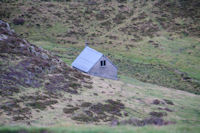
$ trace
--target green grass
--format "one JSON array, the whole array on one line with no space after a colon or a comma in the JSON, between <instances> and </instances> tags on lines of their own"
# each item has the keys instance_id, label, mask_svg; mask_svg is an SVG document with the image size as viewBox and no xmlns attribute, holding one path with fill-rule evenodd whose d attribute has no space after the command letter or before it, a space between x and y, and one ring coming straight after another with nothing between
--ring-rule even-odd
<instances>
[{"instance_id":1,"label":"green grass","mask_svg":"<svg viewBox=\"0 0 200 133\"><path fill-rule=\"evenodd\" d=\"M101 82L92 89L85 88L84 92L80 95L73 96L73 102L77 103L76 99L84 99L96 103L101 102L107 98L121 99L126 105L126 111L130 113L130 117L143 118L149 117L149 112L154 111L160 111L157 107L167 107L173 110L173 112L167 112L168 114L164 119L177 122L173 125L163 126L148 126L142 127L122 126L112 127L103 125L99 126L91 125L64 125L67 120L71 122L70 118L66 120L65 116L53 123L63 123L57 126L41 128L39 127L23 127L1 126L0 132L6 132L15 133L22 129L32 133L43 132L46 130L60 133L64 132L71 133L157 133L199 133L200 129L200 115L199 96L173 89L163 88L153 84L161 85L166 87L179 89L190 92L200 94L200 45L199 38L192 35L188 36L183 33L176 33L176 31L169 32L157 21L156 17L163 14L157 15L151 12L153 2L148 3L143 8L139 2L133 3L130 2L122 4L134 11L133 16L129 17L121 24L117 25L111 20L119 13L118 6L121 5L114 1L111 6L100 5L95 8L86 7L84 3L78 3L69 5L69 3L52 2L56 7L47 7L48 2L41 2L40 4L30 1L19 0L22 4L9 4L3 7L7 7L6 11L11 12L12 16L4 19L11 23L14 17L21 15L25 15L25 25L10 25L19 34L23 34L22 36L34 44L52 52L68 64L69 66L83 49L85 38L89 41L91 47L105 54L118 66L121 85L113 81L105 80ZM124 34L120 29L127 25L128 26L136 23L138 28L141 25L137 22L147 22L147 20L152 20L154 24L157 24L159 28L158 34L153 37L140 35L140 30L131 32L131 35ZM33 118L33 124L37 125L46 124L50 121L54 121L53 117L62 115L62 108L69 103L62 102L59 108L55 108L55 110L45 110L44 119L39 119ZM105 82L107 82L118 89L114 90L107 88L103 91L115 91L115 95L110 96L99 93L100 96L90 97L95 93L107 86ZM150 102L154 99L169 99L173 101L175 105L152 105ZM105 9L111 12L107 19L102 21L97 21L94 16ZM32 14L32 18L26 18L25 12L32 6L42 11ZM175 73L175 70L177 70L196 80L196 81L187 82L182 79L181 74ZM137 17L141 12L146 12L148 16L144 19L140 20L131 21L132 17ZM111 28L108 32L105 28L100 28L100 24L106 21L111 21ZM89 34L84 35L74 34L69 37L65 36L68 31L75 31L80 34L82 30ZM184 25L185 21L179 17L174 20L178 23ZM142 39L139 41L131 41L131 39L135 39L134 35L138 35ZM159 44L159 47L155 47L149 42L150 40ZM54 15L52 15L57 12L63 12L60 18ZM173 18L166 19L165 17L161 19L166 22L173 21ZM118 39L111 39L105 36L108 35L116 36ZM97 33L97 37L91 37L92 33ZM86 9L92 12L84 15ZM42 22L44 17L48 18L47 22ZM117 91L123 88L125 92ZM87 19L88 15L92 20ZM98 88L98 86L103 86L103 88ZM171 13L166 11L167 15ZM130 45L129 49L126 45ZM69 98L68 94L65 98ZM0 65L3 63L0 60ZM50 23L50 27L47 26ZM176 30L182 30L180 28ZM63 124L64 126L59 126Z\"/></svg>"},{"instance_id":2,"label":"green grass","mask_svg":"<svg viewBox=\"0 0 200 133\"><path fill-rule=\"evenodd\" d=\"M70 45L63 45L56 43L55 43L48 41L32 41L30 42L45 49L49 51L53 52L53 54L57 56L69 65L71 65L71 64L74 60L76 57L81 51L84 47L80 46L79 47L75 46L68 44Z\"/></svg>"},{"instance_id":3,"label":"green grass","mask_svg":"<svg viewBox=\"0 0 200 133\"><path fill-rule=\"evenodd\" d=\"M150 40L153 40L161 45L162 49L154 48L149 44L147 40L141 41L139 47L131 49L129 50L132 52L124 51L123 48L119 49L119 47L115 48L108 48L104 49L104 46L90 46L93 48L103 53L109 57L119 68L119 74L124 75L135 78L142 81L156 84L168 87L173 88L184 90L198 94L199 93L198 84L200 84L200 70L199 65L200 60L198 50L200 49L198 41L188 37L180 39L169 40L166 35L166 37L156 37ZM76 57L77 57L84 47L83 41L81 45L65 44L60 44L53 41L34 41L30 41L38 46L42 46L45 49L53 52L65 62L70 65ZM191 83L184 81L179 73L175 73L176 69L177 70L188 75L185 75L193 78L198 80ZM192 55L187 55L189 51ZM195 50L190 48L195 47ZM109 45L105 47L110 47ZM197 86L196 88L193 86Z\"/></svg>"},{"instance_id":4,"label":"green grass","mask_svg":"<svg viewBox=\"0 0 200 133\"><path fill-rule=\"evenodd\" d=\"M175 126L171 125L172 126L160 126L162 127L156 126L150 126L140 127L122 126L117 127L99 126L79 126L65 127L61 127L43 128L37 128L33 127L29 128L15 127L0 127L0 133L16 133L25 131L28 133L41 133L47 131L54 133L189 133L199 133L200 127L196 126L197 127L192 126L182 125Z\"/></svg>"},{"instance_id":5,"label":"green grass","mask_svg":"<svg viewBox=\"0 0 200 133\"><path fill-rule=\"evenodd\" d=\"M140 100L142 96L145 99L156 99L154 98L163 99L168 99L173 100L174 104L175 105L169 105L166 107L175 111L171 113L168 113L168 117L166 119L171 121L175 121L177 122L176 126L178 124L182 125L183 124L195 125L198 127L200 126L200 122L199 119L200 115L199 100L199 96L195 97L183 94L182 92L177 91L174 89L169 90L162 88L163 89L158 89L158 86L150 84L147 84L131 78L124 76L121 75L120 78L124 83L126 85L123 85L125 89L127 84L132 84L136 86L137 87L131 88L133 87L127 88L130 92L128 93L138 94L127 100L132 101L134 101L139 98ZM158 111L157 107L159 106L155 105L144 105L140 103L134 102L135 108L138 111L142 113L142 109ZM137 114L133 115L136 116L140 116Z\"/></svg>"},{"instance_id":6,"label":"green grass","mask_svg":"<svg viewBox=\"0 0 200 133\"><path fill-rule=\"evenodd\" d=\"M7 119L11 121L6 124L8 126L0 126L0 132L6 132L15 133L20 130L24 129L32 133L43 132L46 130L57 133L67 132L68 133L139 133L137 132L146 133L150 132L155 133L186 133L188 132L193 133L197 133L200 128L200 120L199 122L200 114L200 102L199 104L200 97L197 95L182 91L162 87L152 84L148 84L126 76L120 75L120 81L110 80L106 79L102 80L96 77L93 79L94 85L92 89L85 88L83 92L80 93L80 95L73 95L73 99L70 103L66 100L61 100L64 99L69 98L71 94L63 92L62 91L63 97L56 99L61 101L56 104L54 109L46 108L43 112L32 115L34 117L30 119L32 127L13 127L13 125L21 126L19 121L14 121L8 115ZM106 99L118 99L125 104L125 110L129 113L128 117L119 118L120 120L124 120L132 117L142 119L150 117L149 112L155 111L156 112L166 112L168 115L162 118L166 121L171 121L176 122L176 124L164 126L152 126L150 125L142 127L126 126L109 127L110 122L98 125L98 126L93 123L81 123L84 125L77 125L66 115L62 113L62 109L69 104L74 106L78 103L81 103L80 100L88 101L94 104L99 103L105 102ZM156 105L152 104L153 99L158 99L162 102L164 98L165 99L171 100L175 105L162 104ZM28 93L32 96L37 94L30 92L36 89L30 88L27 91L27 89L23 92L24 94ZM168 112L158 109L158 107L164 108L168 108L172 110L172 112ZM112 90L114 95L108 94ZM45 125L47 127L40 128L41 125ZM83 108L78 111L85 111L85 108ZM91 94L98 93L98 96L97 96ZM25 124L26 120L21 123ZM105 91L105 93L101 93L101 91ZM110 84L113 87L109 87ZM6 98L2 99L6 101Z\"/></svg>"},{"instance_id":7,"label":"green grass","mask_svg":"<svg viewBox=\"0 0 200 133\"><path fill-rule=\"evenodd\" d=\"M125 19L122 24L116 24L112 21L121 10L117 7L121 4L112 1L112 5L106 6L103 3L97 6L98 8L93 9L92 6L87 7L82 1L75 4L69 2L63 3L54 1L50 2L55 6L47 7L48 3L43 2L42 1L38 7L38 4L30 1L23 1L24 6L30 7L32 6L41 11L35 14L30 13L31 18L25 18L26 20L25 24L20 26L12 25L16 32L23 35L26 38L33 43L55 53L57 55L65 62L70 65L84 47L84 41L87 39L91 47L107 55L119 68L119 74L135 78L142 81L156 84L168 87L189 91L189 92L200 93L200 44L198 37L192 35L188 36L183 34L184 28L181 27L176 30L169 31L161 25L157 18L160 16L165 24L172 22L178 23L182 26L193 21L191 19L178 17L172 18L174 7L172 7L162 13L158 14L153 13L155 1L148 1L147 5L142 5L137 1L130 1L123 4L133 12L133 14ZM141 34L141 30L133 30L130 35L120 31L120 28L134 24L140 27L142 23L146 23L150 20L159 27L157 35L153 32L153 36L146 36ZM95 15L105 10L111 10L111 13L106 13L107 17L105 20L97 20ZM173 72L176 70L180 71L196 81L188 82L183 81L181 75ZM110 21L111 25L111 29L107 31L105 27L101 28L100 24L106 21ZM21 14L26 13L24 7L19 4L19 8L17 12L11 14L16 17L16 13ZM145 13L148 15L143 19L137 19L132 22L132 18L139 18L141 13ZM140 36L141 40L139 41L130 41L135 38L134 35ZM157 48L148 41L152 41L160 45ZM161 16L169 13L170 19L165 19L168 17L162 17ZM117 39L108 38L107 35L117 37ZM63 15L60 17L54 14L59 12ZM12 19L5 18L12 24ZM161 11L161 9L154 8L156 10ZM92 36L93 33L97 34L96 36ZM86 13L86 8L90 12ZM200 25L197 21L196 26ZM90 16L91 20L86 17ZM176 13L179 9L175 9ZM11 8L15 7L13 4ZM132 5L136 6L134 9ZM45 22L42 21L46 18ZM68 34L71 30L72 33ZM33 26L27 26L31 24ZM38 23L41 26L37 26ZM81 34L82 32L87 34ZM170 3L174 1L169 1ZM78 3L78 8L76 7Z\"/></svg>"}]
</instances>

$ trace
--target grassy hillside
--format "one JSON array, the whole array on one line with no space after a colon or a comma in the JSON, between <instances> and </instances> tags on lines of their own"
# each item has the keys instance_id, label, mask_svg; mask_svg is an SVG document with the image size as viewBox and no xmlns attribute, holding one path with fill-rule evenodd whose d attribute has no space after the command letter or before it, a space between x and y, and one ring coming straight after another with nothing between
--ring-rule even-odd
<instances>
[{"instance_id":1,"label":"grassy hillside","mask_svg":"<svg viewBox=\"0 0 200 133\"><path fill-rule=\"evenodd\" d=\"M124 75L135 78L139 80L164 86L188 91L199 94L200 88L200 57L199 53L200 47L199 33L200 23L199 17L200 13L199 4L199 0L180 0L170 1L166 0L150 1L141 0L127 1L111 1L103 0L83 1L59 2L59 0L37 0L37 2L28 0L20 0L16 1L1 2L1 8L0 13L1 19L8 21L17 32L34 43L53 52L70 65L84 47L85 40L88 40L90 46L102 52L110 58L119 68L120 75ZM25 23L16 25L16 19L21 18Z\"/></svg>"},{"instance_id":2,"label":"grassy hillside","mask_svg":"<svg viewBox=\"0 0 200 133\"><path fill-rule=\"evenodd\" d=\"M122 77L123 81L104 80L96 77L92 77L93 85L91 89L84 87L80 89L79 94L80 95L63 92L59 95L51 95L51 99L43 89L30 89L17 95L11 96L7 100L5 97L1 97L1 105L5 105L0 115L1 123L0 132L15 131L22 131L23 128L18 127L33 127L26 129L30 132L41 132L45 130L53 132L71 132L76 133L83 132L87 133L91 132L95 133L100 132L106 133L115 132L117 133L123 131L128 133L131 132L153 132L164 133L169 131L173 133L178 132L182 133L185 132L192 132L197 133L199 130L200 120L199 122L200 112L199 103L200 97L197 95L182 91L165 88L158 86L144 83L127 77ZM19 108L20 107L24 107L29 108L30 115L21 113L19 115L21 119L14 119ZM166 125L158 126L153 126L151 122L155 122L153 118L160 119L156 122L164 121ZM37 98L38 106L31 106L30 102L34 102L34 98ZM51 100L56 100L56 103L45 105L44 101L49 101ZM10 109L9 105L15 101L21 101ZM140 120L147 124L147 126L142 126ZM113 105L108 103L112 98ZM120 126L114 126L116 121ZM152 121L147 121L150 117ZM113 127L108 127L108 125L113 125ZM37 127L46 127L41 129ZM8 103L6 105L2 103ZM44 104L46 108L43 108ZM27 99L23 101L22 99ZM139 124L141 127L138 127Z\"/></svg>"},{"instance_id":3,"label":"grassy hillside","mask_svg":"<svg viewBox=\"0 0 200 133\"><path fill-rule=\"evenodd\" d=\"M53 132L55 132L57 127L62 127L78 125L99 125L122 126L145 127L140 130L145 131L147 125L164 126L178 126L172 130L175 131L182 131L179 127L184 127L195 126L194 133L200 124L199 118L200 113L199 112L200 108L199 104L200 96L191 93L173 89L166 88L155 85L145 83L122 75L119 81L104 79L97 77L92 77L82 73L69 67L61 60L48 51L42 48L30 43L26 40L21 38L4 22L0 21L0 76L0 131L5 132L12 129L3 126L37 126L54 127ZM91 129L97 132L103 130L106 132L110 132L108 127L98 127L98 126ZM84 130L88 132L90 131L81 128L74 132ZM36 130L41 131L38 129L33 129L33 133ZM62 130L71 130L70 128ZM190 128L186 128L186 130L191 130Z\"/></svg>"},{"instance_id":4,"label":"grassy hillside","mask_svg":"<svg viewBox=\"0 0 200 133\"><path fill-rule=\"evenodd\" d=\"M128 49L123 45L114 45L114 43L109 45L101 44L90 45L103 52L111 58L120 68L120 80L112 80L89 76L71 68L65 62L70 64L83 47L82 41L74 31L69 34L71 39L76 38L77 44L73 42L59 42L59 37L64 38L66 36L57 36L60 31L64 30L65 26L61 26L61 22L54 23L55 16L49 14L52 18L46 20L52 20L52 26L44 28L45 22L36 24L37 27L27 27L27 24L33 24L36 19L19 18L11 19L22 12L27 14L26 9L30 11L29 6L33 6L31 11L38 11L39 7L49 4L59 10L68 4L71 9L74 5L76 10L69 11L79 11L80 4L90 7L96 6L91 10L99 9L96 7L106 8L117 7L122 3L114 2L74 2L66 3L37 1L37 5L32 1L22 1L3 1L1 11L4 18L13 23L12 26L23 35L20 36L10 29L9 24L0 21L0 123L0 132L22 133L31 132L36 132L41 133L48 132L52 133L56 132L87 133L92 132L97 133L101 132L105 133L118 132L156 132L161 133L166 132L178 132L182 133L191 132L199 132L200 119L200 96L193 93L197 93L199 80L175 68L181 67L180 63L172 65L167 61L155 58L145 55L153 49L146 44L152 44L156 49L158 45L151 41L145 42L148 37L140 35L141 39L137 42L137 46ZM196 36L196 31L192 31L187 38L180 39L180 37L176 38L179 43L164 41L163 42L170 53L168 56L172 55L174 49L180 45L188 45L184 41L192 42L196 42L190 39ZM113 22L117 22L115 29L112 33L116 33L119 38L123 35L118 28L126 22L121 23L122 18L116 17ZM172 88L168 88L149 83L145 83L135 79L137 78L143 81L156 83L165 86L171 86ZM41 13L38 15L48 15L47 8L44 8L45 13ZM107 35L105 33L99 41L104 41ZM192 93L175 89L173 87L190 91L194 92ZM192 52L197 52L198 47L197 43ZM31 42L31 43L21 37L26 36ZM152 38L160 39L165 37L157 36ZM191 59L196 60L196 56L190 56ZM84 33L80 32L80 37L84 37ZM196 66L199 62L192 64L192 67ZM131 5L131 3L123 3L127 6ZM107 3L110 6L100 6ZM12 13L6 13L10 11L12 6ZM33 12L28 14L36 16ZM128 24L129 19L128 16L126 19ZM147 8L149 5L142 5ZM100 21L98 17L94 19ZM138 31L137 34L143 34ZM189 58L188 55L183 58ZM142 3L134 3L139 5ZM120 40L114 39L116 42ZM151 51L155 54L157 52ZM184 67L188 68L189 65Z\"/></svg>"}]
</instances>

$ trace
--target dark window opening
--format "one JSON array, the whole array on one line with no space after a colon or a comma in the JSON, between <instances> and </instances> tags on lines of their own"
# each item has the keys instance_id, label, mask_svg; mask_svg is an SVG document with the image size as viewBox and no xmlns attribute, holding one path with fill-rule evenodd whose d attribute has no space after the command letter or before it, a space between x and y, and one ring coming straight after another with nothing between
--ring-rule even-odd
<instances>
[{"instance_id":1,"label":"dark window opening","mask_svg":"<svg viewBox=\"0 0 200 133\"><path fill-rule=\"evenodd\" d=\"M101 66L105 66L106 65L106 61L104 60L101 61Z\"/></svg>"}]
</instances>

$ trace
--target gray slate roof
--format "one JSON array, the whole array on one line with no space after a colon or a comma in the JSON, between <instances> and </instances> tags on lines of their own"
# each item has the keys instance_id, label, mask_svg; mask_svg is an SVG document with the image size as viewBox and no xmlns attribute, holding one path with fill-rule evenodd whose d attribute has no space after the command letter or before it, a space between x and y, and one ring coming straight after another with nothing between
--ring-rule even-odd
<instances>
[{"instance_id":1,"label":"gray slate roof","mask_svg":"<svg viewBox=\"0 0 200 133\"><path fill-rule=\"evenodd\" d=\"M103 54L87 46L86 46L82 52L80 54L74 61L72 64L72 66L84 72L89 72L89 71L97 62L103 55Z\"/></svg>"}]
</instances>

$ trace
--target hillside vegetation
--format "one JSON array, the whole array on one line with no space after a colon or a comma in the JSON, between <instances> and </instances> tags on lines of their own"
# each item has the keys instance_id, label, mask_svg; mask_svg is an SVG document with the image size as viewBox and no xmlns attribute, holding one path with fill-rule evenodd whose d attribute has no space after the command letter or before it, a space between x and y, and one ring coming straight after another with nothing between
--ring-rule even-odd
<instances>
[{"instance_id":1,"label":"hillside vegetation","mask_svg":"<svg viewBox=\"0 0 200 133\"><path fill-rule=\"evenodd\" d=\"M198 94L200 93L200 39L199 41L200 33L200 4L198 0L138 0L132 0L128 1L124 0L113 1L107 0L74 1L56 0L20 0L16 1L1 1L0 15L1 19L8 21L17 32L22 36L28 39L33 43L55 53L60 58L70 65L75 58L81 51L84 47L85 40L88 40L90 46L102 52L110 58L118 66L120 75L132 77L142 81L177 89L184 90Z\"/></svg>"},{"instance_id":2,"label":"hillside vegetation","mask_svg":"<svg viewBox=\"0 0 200 133\"><path fill-rule=\"evenodd\" d=\"M94 132L98 132L102 130L109 133L112 130L104 125L118 126L134 126L129 129L131 130L137 126L142 127L147 125L168 126L165 128L161 128L161 131L166 130L173 125L175 127L173 131L191 130L195 132L200 124L199 117L200 103L199 105L200 96L194 94L178 90L166 88L155 85L144 83L134 79L122 76L121 77L120 81L104 79L87 75L77 71L68 66L61 60L48 51L31 43L20 37L12 30L10 28L8 24L0 21L0 74L0 131L5 132L11 131L16 132L26 129L16 128L8 128L3 126L43 126L48 127L53 126L55 129L44 129L58 132L62 131L56 131L56 127L62 127L78 125L93 125L93 128ZM89 131L80 126L75 132L79 132L82 130ZM33 132L37 131L42 133L42 129L33 128ZM67 128L63 131L73 131L71 128ZM145 132L146 127L141 129L141 130ZM106 127L96 126L94 125L103 125ZM194 129L192 129L187 127L194 126ZM32 131L29 128L26 132ZM127 127L127 132L130 132Z\"/></svg>"},{"instance_id":3,"label":"hillside vegetation","mask_svg":"<svg viewBox=\"0 0 200 133\"><path fill-rule=\"evenodd\" d=\"M147 133L151 132L156 133L186 133L190 132L194 133L198 133L200 129L200 96L198 95L200 90L200 57L199 52L200 48L199 31L199 2L196 0L156 0L158 1L144 0L119 0L115 1L107 0L78 1L58 0L0 0L0 104L0 133L52 133L56 132L83 133L122 133L132 133L136 132ZM84 47L85 40L88 40L90 46L104 53L119 67L119 80L111 80L90 76L73 69L69 66ZM150 82L145 83L141 81Z\"/></svg>"}]
</instances>

